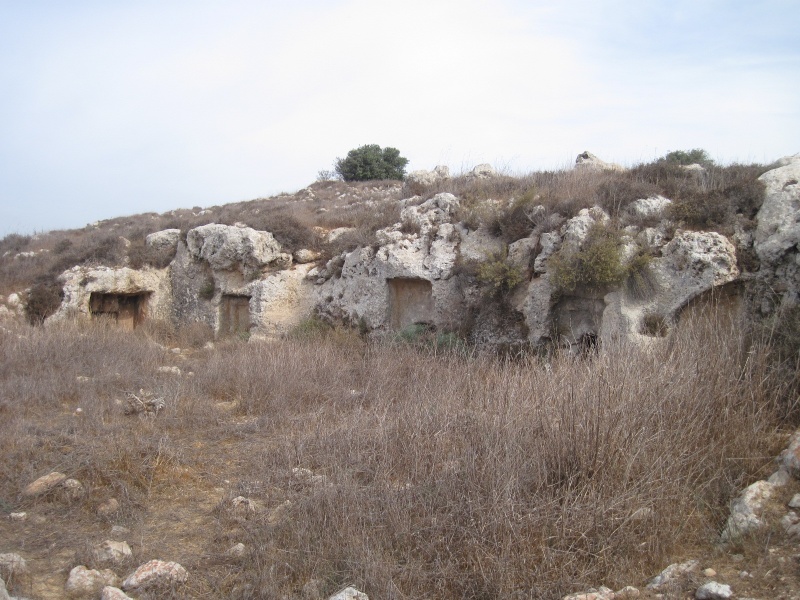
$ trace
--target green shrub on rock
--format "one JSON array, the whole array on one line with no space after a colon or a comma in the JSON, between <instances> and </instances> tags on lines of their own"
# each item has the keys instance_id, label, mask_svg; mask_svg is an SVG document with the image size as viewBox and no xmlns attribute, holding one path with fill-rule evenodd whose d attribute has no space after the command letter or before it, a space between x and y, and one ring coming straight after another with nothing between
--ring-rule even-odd
<instances>
[{"instance_id":1,"label":"green shrub on rock","mask_svg":"<svg viewBox=\"0 0 800 600\"><path fill-rule=\"evenodd\" d=\"M578 288L600 289L622 283L627 273L622 261L621 246L622 246L621 235L617 229L597 223L591 227L581 248L577 250L564 247L548 259L548 270L552 282L556 290L561 293L572 293Z\"/></svg>"}]
</instances>

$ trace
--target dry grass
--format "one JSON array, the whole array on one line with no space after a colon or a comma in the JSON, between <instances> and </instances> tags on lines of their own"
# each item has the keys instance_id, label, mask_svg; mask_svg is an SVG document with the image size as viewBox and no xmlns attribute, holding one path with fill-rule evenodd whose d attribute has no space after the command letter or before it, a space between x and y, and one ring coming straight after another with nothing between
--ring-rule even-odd
<instances>
[{"instance_id":1,"label":"dry grass","mask_svg":"<svg viewBox=\"0 0 800 600\"><path fill-rule=\"evenodd\" d=\"M122 505L114 521L130 528L136 564L155 557L182 562L193 574L183 597L298 597L311 579L326 594L351 583L377 598L552 598L593 585L639 583L689 548L710 546L725 520L729 499L769 465L779 422L781 382L773 379L764 349L745 347L736 325L697 316L647 353L630 347L607 347L590 361L557 356L546 365L536 358L505 361L477 354L428 351L402 344L366 343L354 333L335 329L279 342L224 345L212 352L197 350L177 356L140 333L130 336L104 327L64 326L0 332L0 454L0 505L4 511L26 510L34 516L22 530L4 518L0 523L4 550L38 554L40 568L68 568L85 559L87 546L106 539L109 521L94 514L97 505L113 495ZM85 482L87 495L71 504L53 497L25 501L20 494L26 484L55 469ZM154 420L127 416L116 401L140 387L166 399L167 406ZM229 501L241 494L253 499L260 509L243 515ZM239 540L249 548L243 560L224 557L224 551ZM158 373L163 364L178 364L184 377ZM291 471L296 467L310 470L318 479Z\"/></svg>"}]
</instances>

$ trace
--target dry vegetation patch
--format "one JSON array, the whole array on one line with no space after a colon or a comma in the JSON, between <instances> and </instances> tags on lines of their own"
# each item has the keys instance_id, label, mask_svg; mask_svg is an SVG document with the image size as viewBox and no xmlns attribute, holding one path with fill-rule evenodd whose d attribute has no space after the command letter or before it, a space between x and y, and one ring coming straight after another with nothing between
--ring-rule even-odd
<instances>
[{"instance_id":1,"label":"dry vegetation patch","mask_svg":"<svg viewBox=\"0 0 800 600\"><path fill-rule=\"evenodd\" d=\"M27 522L0 521L4 549L35 557L35 575L20 591L39 594L36 578L86 562L86 548L105 539L112 524L128 526L136 565L152 557L181 562L193 575L184 597L298 597L310 580L326 594L351 583L378 598L549 598L602 583L615 588L653 575L688 548L710 547L726 519L729 500L770 463L782 408L775 400L781 393L760 349L747 350L732 324L699 320L682 324L672 336L648 352L611 346L590 360L556 356L547 365L534 357L502 362L492 357L401 344L367 343L354 333L326 328L276 343L238 343L174 354L142 333L126 334L102 327L46 327L1 333L0 506L4 512L28 511ZM54 495L25 500L20 492L30 481L55 469L83 482L86 492L70 502ZM120 401L128 390L143 390L164 399L166 407L154 417L126 415ZM97 507L112 497L120 502L117 514L100 516ZM159 373L158 366L179 365L183 377ZM238 559L225 552L240 541L247 549Z\"/></svg>"}]
</instances>

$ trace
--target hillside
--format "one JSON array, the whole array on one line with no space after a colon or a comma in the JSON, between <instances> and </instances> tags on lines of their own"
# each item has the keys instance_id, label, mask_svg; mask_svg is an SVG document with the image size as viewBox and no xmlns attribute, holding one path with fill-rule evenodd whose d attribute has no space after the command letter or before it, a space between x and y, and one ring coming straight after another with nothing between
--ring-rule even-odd
<instances>
[{"instance_id":1,"label":"hillside","mask_svg":"<svg viewBox=\"0 0 800 600\"><path fill-rule=\"evenodd\" d=\"M708 597L699 588L714 581L732 586L736 598L796 598L800 583L797 569L800 439L791 437L797 423L800 332L798 246L800 157L790 157L769 165L687 165L664 159L625 170L584 152L573 169L509 178L484 165L452 178L443 169L410 174L404 182L316 182L300 192L222 206L118 218L83 228L0 240L0 353L0 512L0 573L14 596L32 598L329 598L350 585L375 598L572 598L584 600ZM177 563L148 584L131 577L137 567L155 559ZM653 580L669 563L685 563L681 572Z\"/></svg>"}]
</instances>

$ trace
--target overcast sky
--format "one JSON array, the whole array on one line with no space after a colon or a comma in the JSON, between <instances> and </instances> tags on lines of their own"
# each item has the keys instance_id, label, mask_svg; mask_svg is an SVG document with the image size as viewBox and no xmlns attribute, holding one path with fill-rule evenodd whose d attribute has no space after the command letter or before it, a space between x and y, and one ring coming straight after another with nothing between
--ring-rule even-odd
<instances>
[{"instance_id":1,"label":"overcast sky","mask_svg":"<svg viewBox=\"0 0 800 600\"><path fill-rule=\"evenodd\" d=\"M446 163L455 173L486 161L511 173L570 166L578 153L588 149L603 159L629 165L655 158L671 150L703 147L718 161L765 162L800 151L800 1L796 0L457 0L329 0L281 2L266 0L0 0L0 235L79 227L95 220L144 212L227 203L301 189L350 149L366 144L397 147L410 161L409 171Z\"/></svg>"}]
</instances>

